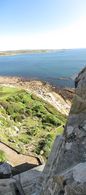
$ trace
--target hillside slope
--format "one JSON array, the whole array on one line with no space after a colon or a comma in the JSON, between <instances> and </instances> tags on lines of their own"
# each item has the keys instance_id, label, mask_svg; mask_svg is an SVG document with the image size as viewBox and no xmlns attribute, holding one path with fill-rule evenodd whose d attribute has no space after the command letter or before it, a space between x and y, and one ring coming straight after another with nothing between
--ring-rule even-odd
<instances>
[{"instance_id":1,"label":"hillside slope","mask_svg":"<svg viewBox=\"0 0 86 195\"><path fill-rule=\"evenodd\" d=\"M0 140L20 153L30 155L42 155L45 159L47 158L53 142L57 134L61 134L63 130L63 125L65 124L66 120L66 116L64 115L60 112L54 107L52 105L41 98L32 93L31 91L23 89L24 88L19 88L19 86L7 85L1 85L0 88Z\"/></svg>"}]
</instances>

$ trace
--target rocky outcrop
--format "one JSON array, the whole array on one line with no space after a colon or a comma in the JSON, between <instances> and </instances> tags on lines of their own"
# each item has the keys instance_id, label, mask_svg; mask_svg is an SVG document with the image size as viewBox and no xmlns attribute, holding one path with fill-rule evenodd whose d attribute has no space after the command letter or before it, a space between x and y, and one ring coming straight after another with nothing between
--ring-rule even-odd
<instances>
[{"instance_id":1,"label":"rocky outcrop","mask_svg":"<svg viewBox=\"0 0 86 195\"><path fill-rule=\"evenodd\" d=\"M38 181L39 179L41 182L41 172L43 171L44 165L41 165L39 166L27 171L14 176L10 175L10 178L4 179L0 179L0 195L27 195L34 194L37 189L38 191L36 184ZM5 173L7 173L8 169L7 171L7 167L4 168L6 168L5 171L6 169Z\"/></svg>"},{"instance_id":2,"label":"rocky outcrop","mask_svg":"<svg viewBox=\"0 0 86 195\"><path fill-rule=\"evenodd\" d=\"M42 174L43 178L42 184L40 188L39 194L42 195L86 195L86 68L84 68L84 69L78 76L75 81L76 89L76 93L73 100L73 104L69 115L68 121L64 130L64 134L62 136L58 136L55 141L50 155L47 163L44 169Z\"/></svg>"}]
</instances>

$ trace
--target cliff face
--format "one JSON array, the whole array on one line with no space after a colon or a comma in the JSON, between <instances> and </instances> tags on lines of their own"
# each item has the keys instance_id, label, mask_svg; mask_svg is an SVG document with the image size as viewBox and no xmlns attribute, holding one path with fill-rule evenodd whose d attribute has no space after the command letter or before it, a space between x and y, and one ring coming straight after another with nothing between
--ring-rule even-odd
<instances>
[{"instance_id":1,"label":"cliff face","mask_svg":"<svg viewBox=\"0 0 86 195\"><path fill-rule=\"evenodd\" d=\"M47 163L44 169L43 174L43 178L42 187L39 194L44 195L85 195L86 193L86 68L79 73L79 74L75 81L76 92L73 100L73 104L69 115L68 121L64 130L64 132L63 136L58 136L55 141L50 155Z\"/></svg>"},{"instance_id":2,"label":"cliff face","mask_svg":"<svg viewBox=\"0 0 86 195\"><path fill-rule=\"evenodd\" d=\"M18 176L15 176L15 184L17 180L22 187L22 188L19 187L17 182L17 188L19 189L20 193L20 194L35 195L86 195L86 67L78 76L75 81L76 91L73 101L73 103L69 116L68 121L66 125L64 130L64 134L61 136L57 136L56 138L51 152L47 163L43 170L43 167L37 168L31 170L26 173L22 173ZM11 178L9 184L9 189L11 189L12 188L11 192L13 191L14 192L12 185L15 186L13 184L14 178ZM6 194L4 190L3 183L4 181L0 184L2 191L0 191L0 194ZM10 194L14 194L12 193L7 193ZM5 180L5 184L6 186L6 182Z\"/></svg>"}]
</instances>

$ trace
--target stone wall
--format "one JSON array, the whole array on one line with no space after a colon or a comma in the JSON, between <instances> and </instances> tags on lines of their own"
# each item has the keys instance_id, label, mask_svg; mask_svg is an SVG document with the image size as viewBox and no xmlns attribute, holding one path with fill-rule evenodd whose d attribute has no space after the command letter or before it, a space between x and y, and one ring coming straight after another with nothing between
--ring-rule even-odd
<instances>
[{"instance_id":1,"label":"stone wall","mask_svg":"<svg viewBox=\"0 0 86 195\"><path fill-rule=\"evenodd\" d=\"M50 155L47 163L44 169L43 174L43 179L42 186L41 186L39 194L42 195L86 195L86 68L84 68L78 76L75 81L76 90L75 95L73 100L73 104L69 115L68 121L65 127L63 136L58 136L55 141Z\"/></svg>"}]
</instances>

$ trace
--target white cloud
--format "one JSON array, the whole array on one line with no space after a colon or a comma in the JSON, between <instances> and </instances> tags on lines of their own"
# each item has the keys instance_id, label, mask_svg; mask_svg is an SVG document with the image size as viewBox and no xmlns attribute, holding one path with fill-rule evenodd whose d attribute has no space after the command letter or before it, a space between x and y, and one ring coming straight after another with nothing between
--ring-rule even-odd
<instances>
[{"instance_id":1,"label":"white cloud","mask_svg":"<svg viewBox=\"0 0 86 195\"><path fill-rule=\"evenodd\" d=\"M83 17L81 18L73 24L67 27L61 29L53 30L49 32L34 34L36 33L31 34L27 33L25 35L21 35L5 36L1 36L0 39L0 50L9 50L14 49L12 50L21 49L53 49L70 48L86 48L86 17Z\"/></svg>"}]
</instances>

